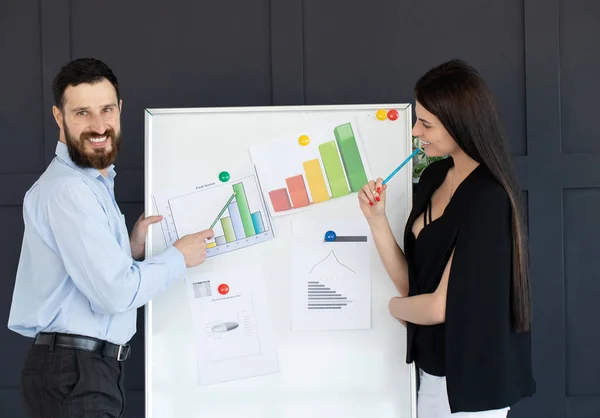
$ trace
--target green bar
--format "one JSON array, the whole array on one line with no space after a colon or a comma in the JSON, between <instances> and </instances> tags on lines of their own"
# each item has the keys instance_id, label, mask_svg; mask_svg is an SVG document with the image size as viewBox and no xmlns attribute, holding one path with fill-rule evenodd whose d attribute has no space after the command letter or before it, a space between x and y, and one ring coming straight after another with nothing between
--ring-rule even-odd
<instances>
[{"instance_id":1,"label":"green bar","mask_svg":"<svg viewBox=\"0 0 600 418\"><path fill-rule=\"evenodd\" d=\"M225 239L227 243L232 242L236 240L236 237L234 231L232 222L230 217L225 217L221 218L221 224L223 228Z\"/></svg>"},{"instance_id":2,"label":"green bar","mask_svg":"<svg viewBox=\"0 0 600 418\"><path fill-rule=\"evenodd\" d=\"M350 123L338 126L334 130L334 132L339 150L342 158L350 187L353 192L358 192L368 181L361 157L358 148L356 140Z\"/></svg>"},{"instance_id":3,"label":"green bar","mask_svg":"<svg viewBox=\"0 0 600 418\"><path fill-rule=\"evenodd\" d=\"M232 195L222 209L215 219L211 225L209 229L213 229L216 224L227 208L236 195L234 194L232 194Z\"/></svg>"},{"instance_id":4,"label":"green bar","mask_svg":"<svg viewBox=\"0 0 600 418\"><path fill-rule=\"evenodd\" d=\"M334 140L319 145L319 150L326 173L331 192L334 198L343 196L349 194L349 190L340 158L337 149L335 141Z\"/></svg>"},{"instance_id":5,"label":"green bar","mask_svg":"<svg viewBox=\"0 0 600 418\"><path fill-rule=\"evenodd\" d=\"M244 188L243 184L241 182L233 185L234 194L236 195L236 200L242 221L243 226L246 237L250 237L256 235L247 199Z\"/></svg>"}]
</instances>

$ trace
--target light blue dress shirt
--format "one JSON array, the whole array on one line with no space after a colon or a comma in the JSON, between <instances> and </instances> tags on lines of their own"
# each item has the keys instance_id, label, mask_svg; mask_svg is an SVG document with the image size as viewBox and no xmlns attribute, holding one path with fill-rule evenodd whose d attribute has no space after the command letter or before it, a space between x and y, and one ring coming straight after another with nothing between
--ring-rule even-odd
<instances>
[{"instance_id":1,"label":"light blue dress shirt","mask_svg":"<svg viewBox=\"0 0 600 418\"><path fill-rule=\"evenodd\" d=\"M25 229L8 324L9 329L28 337L33 337L40 332L56 332L86 335L119 344L126 344L136 332L136 309L170 287L172 283L185 277L186 269L183 254L173 246L160 254L142 262L132 259L129 237L124 218L114 197L114 166L110 167L107 179L98 170L78 168L70 158L66 144L58 142L55 157L44 173L25 195L23 210Z\"/></svg>"}]
</instances>

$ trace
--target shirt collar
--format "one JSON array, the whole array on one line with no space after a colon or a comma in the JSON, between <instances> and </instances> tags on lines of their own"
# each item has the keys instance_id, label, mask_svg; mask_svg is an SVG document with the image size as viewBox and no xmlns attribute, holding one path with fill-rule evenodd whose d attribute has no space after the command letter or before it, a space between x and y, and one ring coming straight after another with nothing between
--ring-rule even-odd
<instances>
[{"instance_id":1,"label":"shirt collar","mask_svg":"<svg viewBox=\"0 0 600 418\"><path fill-rule=\"evenodd\" d=\"M61 159L65 163L72 168L85 174L90 177L94 178L103 177L99 170L92 168L82 168L76 165L72 160L69 154L67 145L58 140L55 153L57 157ZM116 172L114 169L114 164L111 164L108 168L108 179L111 180L116 176Z\"/></svg>"}]
</instances>

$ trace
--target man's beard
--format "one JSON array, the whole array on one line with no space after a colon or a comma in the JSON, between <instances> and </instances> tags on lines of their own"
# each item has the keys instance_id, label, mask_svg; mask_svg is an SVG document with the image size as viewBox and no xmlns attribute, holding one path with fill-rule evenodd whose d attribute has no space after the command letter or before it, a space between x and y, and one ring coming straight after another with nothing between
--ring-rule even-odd
<instances>
[{"instance_id":1,"label":"man's beard","mask_svg":"<svg viewBox=\"0 0 600 418\"><path fill-rule=\"evenodd\" d=\"M68 151L73 162L78 166L82 168L93 168L99 170L109 167L115 160L120 150L121 138L122 134L120 130L117 136L112 128L107 128L104 133L90 132L81 133L79 140L73 137L70 132L66 123L63 123ZM97 138L107 136L111 145L111 150L107 152L105 148L99 149L91 149L92 153L87 153L85 148L89 138L93 137Z\"/></svg>"}]
</instances>

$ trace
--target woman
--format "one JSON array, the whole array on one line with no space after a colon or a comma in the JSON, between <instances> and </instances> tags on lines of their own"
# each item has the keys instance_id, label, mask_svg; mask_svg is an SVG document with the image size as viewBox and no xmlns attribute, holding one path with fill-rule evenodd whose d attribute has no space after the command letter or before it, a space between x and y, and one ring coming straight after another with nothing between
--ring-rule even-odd
<instances>
[{"instance_id":1,"label":"woman","mask_svg":"<svg viewBox=\"0 0 600 418\"><path fill-rule=\"evenodd\" d=\"M407 326L407 362L415 362L420 372L420 385L418 395L418 418L442 418L454 413L464 416L496 418L506 417L510 406L535 392L535 383L532 375L530 337L530 312L527 245L519 191L508 148L492 94L478 72L463 62L454 60L443 64L427 72L415 85L417 119L412 133L421 140L423 151L430 156L449 156L429 165L423 172L404 234L404 253L394 239L385 212L386 187L381 180L371 181L359 192L360 207L369 224L382 262L401 296L392 298L389 304L390 313Z\"/></svg>"}]
</instances>

